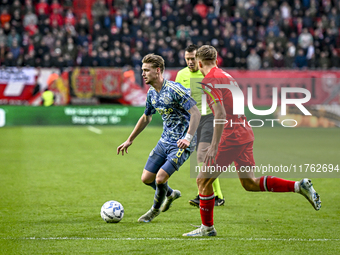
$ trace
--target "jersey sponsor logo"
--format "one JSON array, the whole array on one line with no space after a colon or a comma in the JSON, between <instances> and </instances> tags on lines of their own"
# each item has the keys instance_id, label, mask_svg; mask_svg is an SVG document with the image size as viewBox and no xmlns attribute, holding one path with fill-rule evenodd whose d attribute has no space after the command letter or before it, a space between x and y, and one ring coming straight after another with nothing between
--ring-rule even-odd
<instances>
[{"instance_id":1,"label":"jersey sponsor logo","mask_svg":"<svg viewBox=\"0 0 340 255\"><path fill-rule=\"evenodd\" d=\"M161 115L165 114L166 115L167 115L173 112L173 109L171 108L166 109L156 108L157 112Z\"/></svg>"}]
</instances>

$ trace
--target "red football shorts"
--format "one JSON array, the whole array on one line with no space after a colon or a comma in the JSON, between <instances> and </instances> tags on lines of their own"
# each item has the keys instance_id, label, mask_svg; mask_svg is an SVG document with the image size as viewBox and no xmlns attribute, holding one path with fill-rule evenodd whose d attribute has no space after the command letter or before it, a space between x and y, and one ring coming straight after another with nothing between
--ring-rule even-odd
<instances>
[{"instance_id":1,"label":"red football shorts","mask_svg":"<svg viewBox=\"0 0 340 255\"><path fill-rule=\"evenodd\" d=\"M240 169L241 166L255 166L255 161L253 155L253 141L248 143L236 146L235 145L231 146L225 146L225 145L218 148L218 152L215 159L216 159L216 164L222 167L224 166L227 167L234 162L235 164L236 169Z\"/></svg>"}]
</instances>

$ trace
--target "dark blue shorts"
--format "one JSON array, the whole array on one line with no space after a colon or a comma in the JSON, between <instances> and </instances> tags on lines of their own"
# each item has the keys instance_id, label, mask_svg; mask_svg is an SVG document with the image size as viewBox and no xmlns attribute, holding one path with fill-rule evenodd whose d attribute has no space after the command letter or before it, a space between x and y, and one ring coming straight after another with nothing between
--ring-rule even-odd
<instances>
[{"instance_id":1,"label":"dark blue shorts","mask_svg":"<svg viewBox=\"0 0 340 255\"><path fill-rule=\"evenodd\" d=\"M154 149L150 152L149 157L144 168L149 171L156 174L161 169L165 170L168 174L170 176L189 158L190 154L190 148L184 149L180 149L175 145L171 145L163 143L159 141Z\"/></svg>"}]
</instances>

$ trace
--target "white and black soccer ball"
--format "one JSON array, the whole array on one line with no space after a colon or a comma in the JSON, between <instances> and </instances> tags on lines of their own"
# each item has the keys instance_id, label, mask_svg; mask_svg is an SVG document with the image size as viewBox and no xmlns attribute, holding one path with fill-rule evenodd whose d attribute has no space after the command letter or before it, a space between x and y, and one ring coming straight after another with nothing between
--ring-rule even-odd
<instances>
[{"instance_id":1,"label":"white and black soccer ball","mask_svg":"<svg viewBox=\"0 0 340 255\"><path fill-rule=\"evenodd\" d=\"M121 221L124 215L124 209L122 205L119 202L112 200L105 203L104 204L101 208L101 215L102 219L108 223L117 223Z\"/></svg>"}]
</instances>

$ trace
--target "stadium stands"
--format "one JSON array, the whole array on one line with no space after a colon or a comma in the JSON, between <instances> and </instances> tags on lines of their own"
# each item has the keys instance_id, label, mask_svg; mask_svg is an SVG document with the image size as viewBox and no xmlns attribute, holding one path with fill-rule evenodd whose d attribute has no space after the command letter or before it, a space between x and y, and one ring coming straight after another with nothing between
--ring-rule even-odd
<instances>
[{"instance_id":1,"label":"stadium stands","mask_svg":"<svg viewBox=\"0 0 340 255\"><path fill-rule=\"evenodd\" d=\"M257 70L258 69L322 69L339 68L340 39L339 35L340 19L340 2L333 0L216 0L174 0L168 1L141 0L0 0L0 66L66 67L73 66L108 66L121 67L129 65L139 69L142 56L152 51L163 56L167 67L184 67L183 50L188 44L194 43L198 45L210 44L216 47L219 53L219 62L222 67Z\"/></svg>"}]
</instances>

